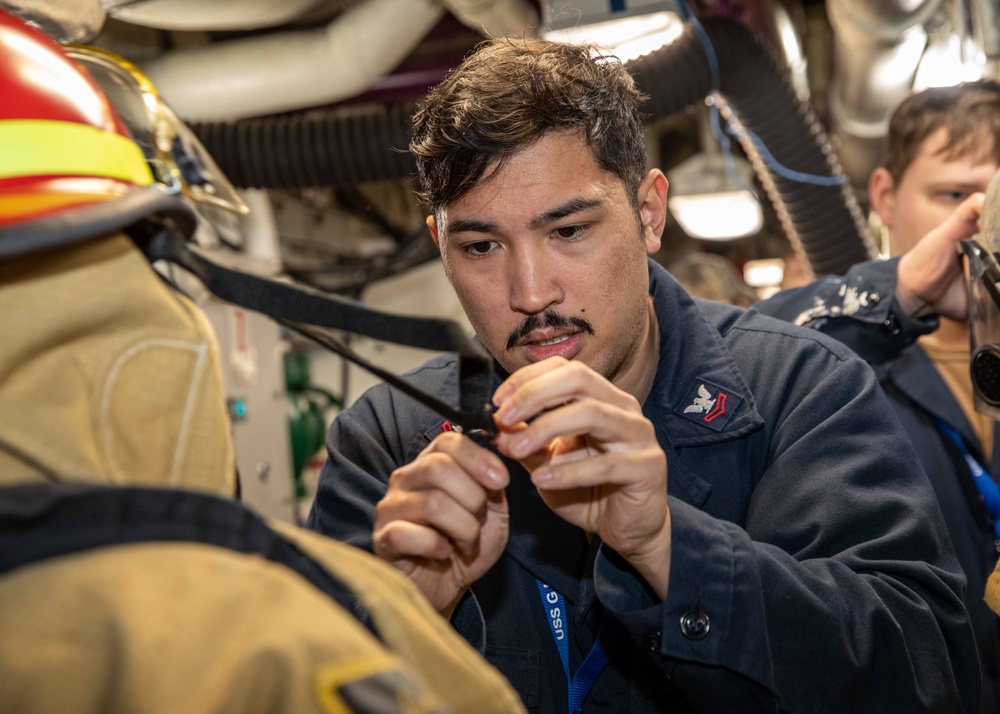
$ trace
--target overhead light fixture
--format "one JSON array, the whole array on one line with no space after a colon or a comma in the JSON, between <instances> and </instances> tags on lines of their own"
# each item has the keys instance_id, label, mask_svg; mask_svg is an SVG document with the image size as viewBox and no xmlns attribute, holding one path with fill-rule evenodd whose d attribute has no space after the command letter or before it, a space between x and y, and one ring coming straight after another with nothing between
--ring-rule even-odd
<instances>
[{"instance_id":1,"label":"overhead light fixture","mask_svg":"<svg viewBox=\"0 0 1000 714\"><path fill-rule=\"evenodd\" d=\"M785 261L779 258L747 260L744 265L743 274L744 282L756 290L763 300L780 291L785 271Z\"/></svg>"},{"instance_id":2,"label":"overhead light fixture","mask_svg":"<svg viewBox=\"0 0 1000 714\"><path fill-rule=\"evenodd\" d=\"M723 154L702 152L688 159L669 172L668 208L686 234L694 238L721 241L732 240L756 234L763 226L763 214L757 199L747 187L752 185L753 169L744 158L733 156L731 169L742 184L735 179L726 165L726 158Z\"/></svg>"},{"instance_id":3,"label":"overhead light fixture","mask_svg":"<svg viewBox=\"0 0 1000 714\"><path fill-rule=\"evenodd\" d=\"M675 2L656 0L625 3L566 2L562 0L552 0L544 4L542 37L549 40L577 44L592 44L614 55L623 62L628 62L673 42L683 32L684 24L676 10Z\"/></svg>"}]
</instances>

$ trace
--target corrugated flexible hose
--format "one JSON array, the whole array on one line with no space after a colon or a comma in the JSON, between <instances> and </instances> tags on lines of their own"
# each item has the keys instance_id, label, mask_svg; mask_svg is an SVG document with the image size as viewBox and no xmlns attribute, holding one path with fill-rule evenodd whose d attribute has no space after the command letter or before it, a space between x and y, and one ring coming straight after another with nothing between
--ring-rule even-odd
<instances>
[{"instance_id":1,"label":"corrugated flexible hose","mask_svg":"<svg viewBox=\"0 0 1000 714\"><path fill-rule=\"evenodd\" d=\"M701 39L690 24L678 40L629 64L629 69L649 98L645 109L654 121L704 101L716 88L744 128L758 137L776 162L791 171L816 176L840 178L844 176L821 124L809 106L798 99L785 71L748 26L723 18L710 18L701 23L717 60L719 85L714 89L709 56ZM194 124L193 130L234 185L246 188L289 188L348 185L377 180L412 177L415 163L406 150L414 104L394 104L372 107L326 110L224 123ZM845 177L842 184L820 185L787 177L775 169L744 139L743 144L791 239L799 242L815 274L843 274L852 264L869 259L874 253L866 237L862 215Z\"/></svg>"}]
</instances>

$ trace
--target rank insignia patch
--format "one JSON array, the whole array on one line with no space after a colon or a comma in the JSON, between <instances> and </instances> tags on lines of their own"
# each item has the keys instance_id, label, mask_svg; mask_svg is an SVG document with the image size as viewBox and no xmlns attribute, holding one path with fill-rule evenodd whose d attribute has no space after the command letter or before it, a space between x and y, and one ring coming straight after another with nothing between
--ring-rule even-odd
<instances>
[{"instance_id":1,"label":"rank insignia patch","mask_svg":"<svg viewBox=\"0 0 1000 714\"><path fill-rule=\"evenodd\" d=\"M728 423L742 401L743 397L712 382L699 378L694 381L685 398L675 410L675 412L688 419L717 431L722 431Z\"/></svg>"}]
</instances>

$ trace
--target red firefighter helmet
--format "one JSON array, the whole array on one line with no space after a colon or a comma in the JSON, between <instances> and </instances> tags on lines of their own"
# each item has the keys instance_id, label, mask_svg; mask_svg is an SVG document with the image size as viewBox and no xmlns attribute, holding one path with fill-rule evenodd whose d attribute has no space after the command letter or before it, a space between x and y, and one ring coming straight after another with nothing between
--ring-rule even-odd
<instances>
[{"instance_id":1,"label":"red firefighter helmet","mask_svg":"<svg viewBox=\"0 0 1000 714\"><path fill-rule=\"evenodd\" d=\"M122 229L155 213L172 214L190 222L190 212L179 199L157 189L147 160L93 78L68 56L62 46L7 11L0 9L0 132L0 239L0 256L23 253L33 249L80 240Z\"/></svg>"}]
</instances>

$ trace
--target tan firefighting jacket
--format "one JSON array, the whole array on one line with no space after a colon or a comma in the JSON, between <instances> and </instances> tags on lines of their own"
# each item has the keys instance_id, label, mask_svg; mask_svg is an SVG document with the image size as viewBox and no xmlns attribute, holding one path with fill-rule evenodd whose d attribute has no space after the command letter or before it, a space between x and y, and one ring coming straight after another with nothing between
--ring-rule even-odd
<instances>
[{"instance_id":1,"label":"tan firefighting jacket","mask_svg":"<svg viewBox=\"0 0 1000 714\"><path fill-rule=\"evenodd\" d=\"M1000 563L999 561L993 571L988 578L984 598L986 603L991 610L998 615L1000 615Z\"/></svg>"},{"instance_id":2,"label":"tan firefighting jacket","mask_svg":"<svg viewBox=\"0 0 1000 714\"><path fill-rule=\"evenodd\" d=\"M0 712L76 714L106 712L477 712L523 712L514 690L430 606L401 573L364 552L288 525L272 522L271 527L352 589L369 613L379 637L369 632L355 617L292 570L260 556L196 542L147 542L95 548L18 567L0 576ZM162 283L126 236L116 236L86 245L0 264L0 440L0 487L40 481L76 481L107 485L173 487L229 497L234 489L233 455L225 413L218 353L210 328L197 308Z\"/></svg>"}]
</instances>

